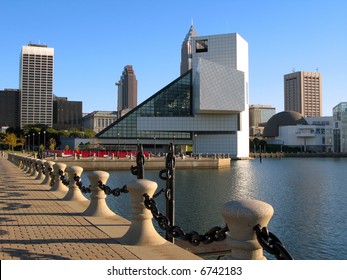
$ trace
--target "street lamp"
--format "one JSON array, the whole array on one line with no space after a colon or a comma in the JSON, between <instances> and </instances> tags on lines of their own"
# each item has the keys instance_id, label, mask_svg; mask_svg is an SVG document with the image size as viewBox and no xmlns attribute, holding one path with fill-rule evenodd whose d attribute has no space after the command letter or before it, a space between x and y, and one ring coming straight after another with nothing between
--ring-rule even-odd
<instances>
[{"instance_id":1,"label":"street lamp","mask_svg":"<svg viewBox=\"0 0 347 280\"><path fill-rule=\"evenodd\" d=\"M120 133L118 132L117 131L118 141L117 154L119 160L119 137Z\"/></svg>"},{"instance_id":2,"label":"street lamp","mask_svg":"<svg viewBox=\"0 0 347 280\"><path fill-rule=\"evenodd\" d=\"M28 149L30 152L30 134L28 134Z\"/></svg>"},{"instance_id":3,"label":"street lamp","mask_svg":"<svg viewBox=\"0 0 347 280\"><path fill-rule=\"evenodd\" d=\"M41 142L40 139L40 132L38 132L38 146L40 147Z\"/></svg>"},{"instance_id":4,"label":"street lamp","mask_svg":"<svg viewBox=\"0 0 347 280\"><path fill-rule=\"evenodd\" d=\"M46 148L46 131L43 131L44 137L44 151Z\"/></svg>"},{"instance_id":5,"label":"street lamp","mask_svg":"<svg viewBox=\"0 0 347 280\"><path fill-rule=\"evenodd\" d=\"M154 135L154 153L156 156L156 138Z\"/></svg>"},{"instance_id":6,"label":"street lamp","mask_svg":"<svg viewBox=\"0 0 347 280\"><path fill-rule=\"evenodd\" d=\"M33 151L34 153L34 148L35 144L34 139L35 133L32 134L33 138L32 140L33 142Z\"/></svg>"},{"instance_id":7,"label":"street lamp","mask_svg":"<svg viewBox=\"0 0 347 280\"><path fill-rule=\"evenodd\" d=\"M197 145L197 134L193 135L195 136L195 154L199 153L198 152Z\"/></svg>"}]
</instances>

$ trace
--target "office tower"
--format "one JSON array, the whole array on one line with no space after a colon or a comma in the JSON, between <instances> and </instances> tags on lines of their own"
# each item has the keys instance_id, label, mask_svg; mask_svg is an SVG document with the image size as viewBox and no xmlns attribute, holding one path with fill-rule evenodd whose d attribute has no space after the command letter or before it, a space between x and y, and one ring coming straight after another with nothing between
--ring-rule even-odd
<instances>
[{"instance_id":1,"label":"office tower","mask_svg":"<svg viewBox=\"0 0 347 280\"><path fill-rule=\"evenodd\" d=\"M79 131L82 127L82 101L68 101L68 97L59 97L53 96L53 127L58 130L78 129Z\"/></svg>"},{"instance_id":2,"label":"office tower","mask_svg":"<svg viewBox=\"0 0 347 280\"><path fill-rule=\"evenodd\" d=\"M28 124L43 124L52 127L53 123L53 77L54 55L54 49L43 45L29 43L28 46L22 46L20 65L20 79L21 101L20 124L21 128Z\"/></svg>"},{"instance_id":3,"label":"office tower","mask_svg":"<svg viewBox=\"0 0 347 280\"><path fill-rule=\"evenodd\" d=\"M137 80L132 66L127 64L124 68L122 75L119 81L116 85L118 86L118 103L117 110L118 108L119 117L130 110L136 107L137 105Z\"/></svg>"},{"instance_id":4,"label":"office tower","mask_svg":"<svg viewBox=\"0 0 347 280\"><path fill-rule=\"evenodd\" d=\"M321 74L317 72L308 72L300 71L284 75L284 105L285 111L295 111L301 113L305 117L314 117L322 115L322 81Z\"/></svg>"},{"instance_id":5,"label":"office tower","mask_svg":"<svg viewBox=\"0 0 347 280\"><path fill-rule=\"evenodd\" d=\"M263 131L265 126L267 122L272 116L276 114L276 109L273 107L269 105L250 105L249 108L249 120L250 136L259 135L263 134Z\"/></svg>"},{"instance_id":6,"label":"office tower","mask_svg":"<svg viewBox=\"0 0 347 280\"><path fill-rule=\"evenodd\" d=\"M0 127L19 127L20 125L20 91L17 89L3 89L5 90L0 90Z\"/></svg>"},{"instance_id":7,"label":"office tower","mask_svg":"<svg viewBox=\"0 0 347 280\"><path fill-rule=\"evenodd\" d=\"M181 58L180 75L182 75L186 72L191 69L192 65L191 66L192 56L192 38L198 36L198 34L195 29L193 25L192 24L182 44L181 51Z\"/></svg>"}]
</instances>

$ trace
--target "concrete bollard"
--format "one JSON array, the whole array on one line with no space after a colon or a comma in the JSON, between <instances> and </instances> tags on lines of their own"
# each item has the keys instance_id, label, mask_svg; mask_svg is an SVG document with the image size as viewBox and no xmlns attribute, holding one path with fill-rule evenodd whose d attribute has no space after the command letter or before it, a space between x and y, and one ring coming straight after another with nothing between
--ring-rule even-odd
<instances>
[{"instance_id":1,"label":"concrete bollard","mask_svg":"<svg viewBox=\"0 0 347 280\"><path fill-rule=\"evenodd\" d=\"M93 153L93 160L96 160L96 155L97 154Z\"/></svg>"},{"instance_id":2,"label":"concrete bollard","mask_svg":"<svg viewBox=\"0 0 347 280\"><path fill-rule=\"evenodd\" d=\"M121 244L130 245L159 245L163 244L167 242L163 237L161 237L155 229L152 222L152 213L144 205L144 198L143 196L146 192L151 198L157 188L157 183L149 180L143 179L139 179L130 182L127 184L127 188L130 194L131 198L131 205L132 213L131 224L128 230L125 234L120 240Z\"/></svg>"},{"instance_id":3,"label":"concrete bollard","mask_svg":"<svg viewBox=\"0 0 347 280\"><path fill-rule=\"evenodd\" d=\"M42 182L41 184L44 185L50 185L51 181L51 178L49 173L49 171L50 173L49 168L52 168L53 171L53 164L54 166L55 162L50 161L46 161L44 162L45 172L45 178Z\"/></svg>"},{"instance_id":4,"label":"concrete bollard","mask_svg":"<svg viewBox=\"0 0 347 280\"><path fill-rule=\"evenodd\" d=\"M66 164L62 163L56 163L53 165L54 179L54 184L52 188L51 187L51 191L61 191L65 192L69 190L68 189L62 182L60 178L59 170L61 170L64 172L66 168Z\"/></svg>"},{"instance_id":5,"label":"concrete bollard","mask_svg":"<svg viewBox=\"0 0 347 280\"><path fill-rule=\"evenodd\" d=\"M77 160L77 155L78 154L74 153L74 160Z\"/></svg>"},{"instance_id":6,"label":"concrete bollard","mask_svg":"<svg viewBox=\"0 0 347 280\"><path fill-rule=\"evenodd\" d=\"M231 201L224 204L222 208L222 214L226 223L228 226L229 230L227 234L227 241L231 249L231 258L239 260L264 260L266 259L263 254L263 250L257 239L255 232L252 228L258 224L265 228L273 215L274 211L272 206L264 202L258 200L242 199L241 200Z\"/></svg>"},{"instance_id":7,"label":"concrete bollard","mask_svg":"<svg viewBox=\"0 0 347 280\"><path fill-rule=\"evenodd\" d=\"M66 168L66 172L68 173L69 183L69 188L68 192L63 199L63 200L70 201L86 201L89 200L85 197L84 196L77 185L76 186L76 181L74 180L74 176L75 174L80 177L83 171L83 168L78 166L70 166Z\"/></svg>"},{"instance_id":8,"label":"concrete bollard","mask_svg":"<svg viewBox=\"0 0 347 280\"><path fill-rule=\"evenodd\" d=\"M44 162L45 164L46 160L39 160L37 161L38 167L38 174L35 179L41 181L41 182L45 179L45 175L42 171L42 167L44 167Z\"/></svg>"},{"instance_id":9,"label":"concrete bollard","mask_svg":"<svg viewBox=\"0 0 347 280\"><path fill-rule=\"evenodd\" d=\"M32 178L36 178L38 174L38 172L36 168L36 165L38 160L34 159L32 159L31 164L31 172L29 176Z\"/></svg>"},{"instance_id":10,"label":"concrete bollard","mask_svg":"<svg viewBox=\"0 0 347 280\"><path fill-rule=\"evenodd\" d=\"M100 181L104 184L106 184L107 180L109 177L109 173L102 171L94 171L90 173L89 172L88 176L91 186L90 204L89 205L86 210L82 213L82 215L89 216L104 216L102 217L112 216L116 214L110 210L106 203L106 195L103 190L98 187L98 182Z\"/></svg>"},{"instance_id":11,"label":"concrete bollard","mask_svg":"<svg viewBox=\"0 0 347 280\"><path fill-rule=\"evenodd\" d=\"M28 158L28 167L26 172L27 174L31 174L32 170L32 161L33 159L32 158Z\"/></svg>"}]
</instances>

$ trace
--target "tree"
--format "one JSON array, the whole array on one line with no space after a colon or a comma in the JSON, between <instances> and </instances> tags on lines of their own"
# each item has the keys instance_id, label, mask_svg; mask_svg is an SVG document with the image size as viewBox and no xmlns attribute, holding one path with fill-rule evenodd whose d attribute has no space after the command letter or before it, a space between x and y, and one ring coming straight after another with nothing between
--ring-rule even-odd
<instances>
[{"instance_id":1,"label":"tree","mask_svg":"<svg viewBox=\"0 0 347 280\"><path fill-rule=\"evenodd\" d=\"M18 140L17 136L13 133L6 133L4 143L8 145L9 145L9 146L12 151L15 149L13 148L17 146L17 140Z\"/></svg>"},{"instance_id":2,"label":"tree","mask_svg":"<svg viewBox=\"0 0 347 280\"><path fill-rule=\"evenodd\" d=\"M56 144L57 144L55 139L54 138L50 138L49 141L49 148L52 150L54 150L56 146Z\"/></svg>"}]
</instances>

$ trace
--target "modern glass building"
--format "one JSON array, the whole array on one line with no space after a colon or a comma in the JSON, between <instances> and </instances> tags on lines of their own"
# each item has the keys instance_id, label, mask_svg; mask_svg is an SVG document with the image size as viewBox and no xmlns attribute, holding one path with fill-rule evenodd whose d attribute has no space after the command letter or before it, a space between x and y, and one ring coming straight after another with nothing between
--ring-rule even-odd
<instances>
[{"instance_id":1,"label":"modern glass building","mask_svg":"<svg viewBox=\"0 0 347 280\"><path fill-rule=\"evenodd\" d=\"M185 39L189 38L189 44L184 43L182 47L188 49L182 53L182 60L188 59L189 63L181 63L188 70L179 77L95 136L105 145L111 145L117 143L129 145L139 143L143 144L146 150L166 151L160 148L165 147L172 141L180 151L190 150L196 153L228 153L235 157L248 157L249 150L248 127L248 43L237 33L206 36L199 36L191 27Z\"/></svg>"},{"instance_id":2,"label":"modern glass building","mask_svg":"<svg viewBox=\"0 0 347 280\"><path fill-rule=\"evenodd\" d=\"M335 152L347 152L347 102L341 102L333 108L333 115L335 123L334 134L334 145L336 148Z\"/></svg>"}]
</instances>

